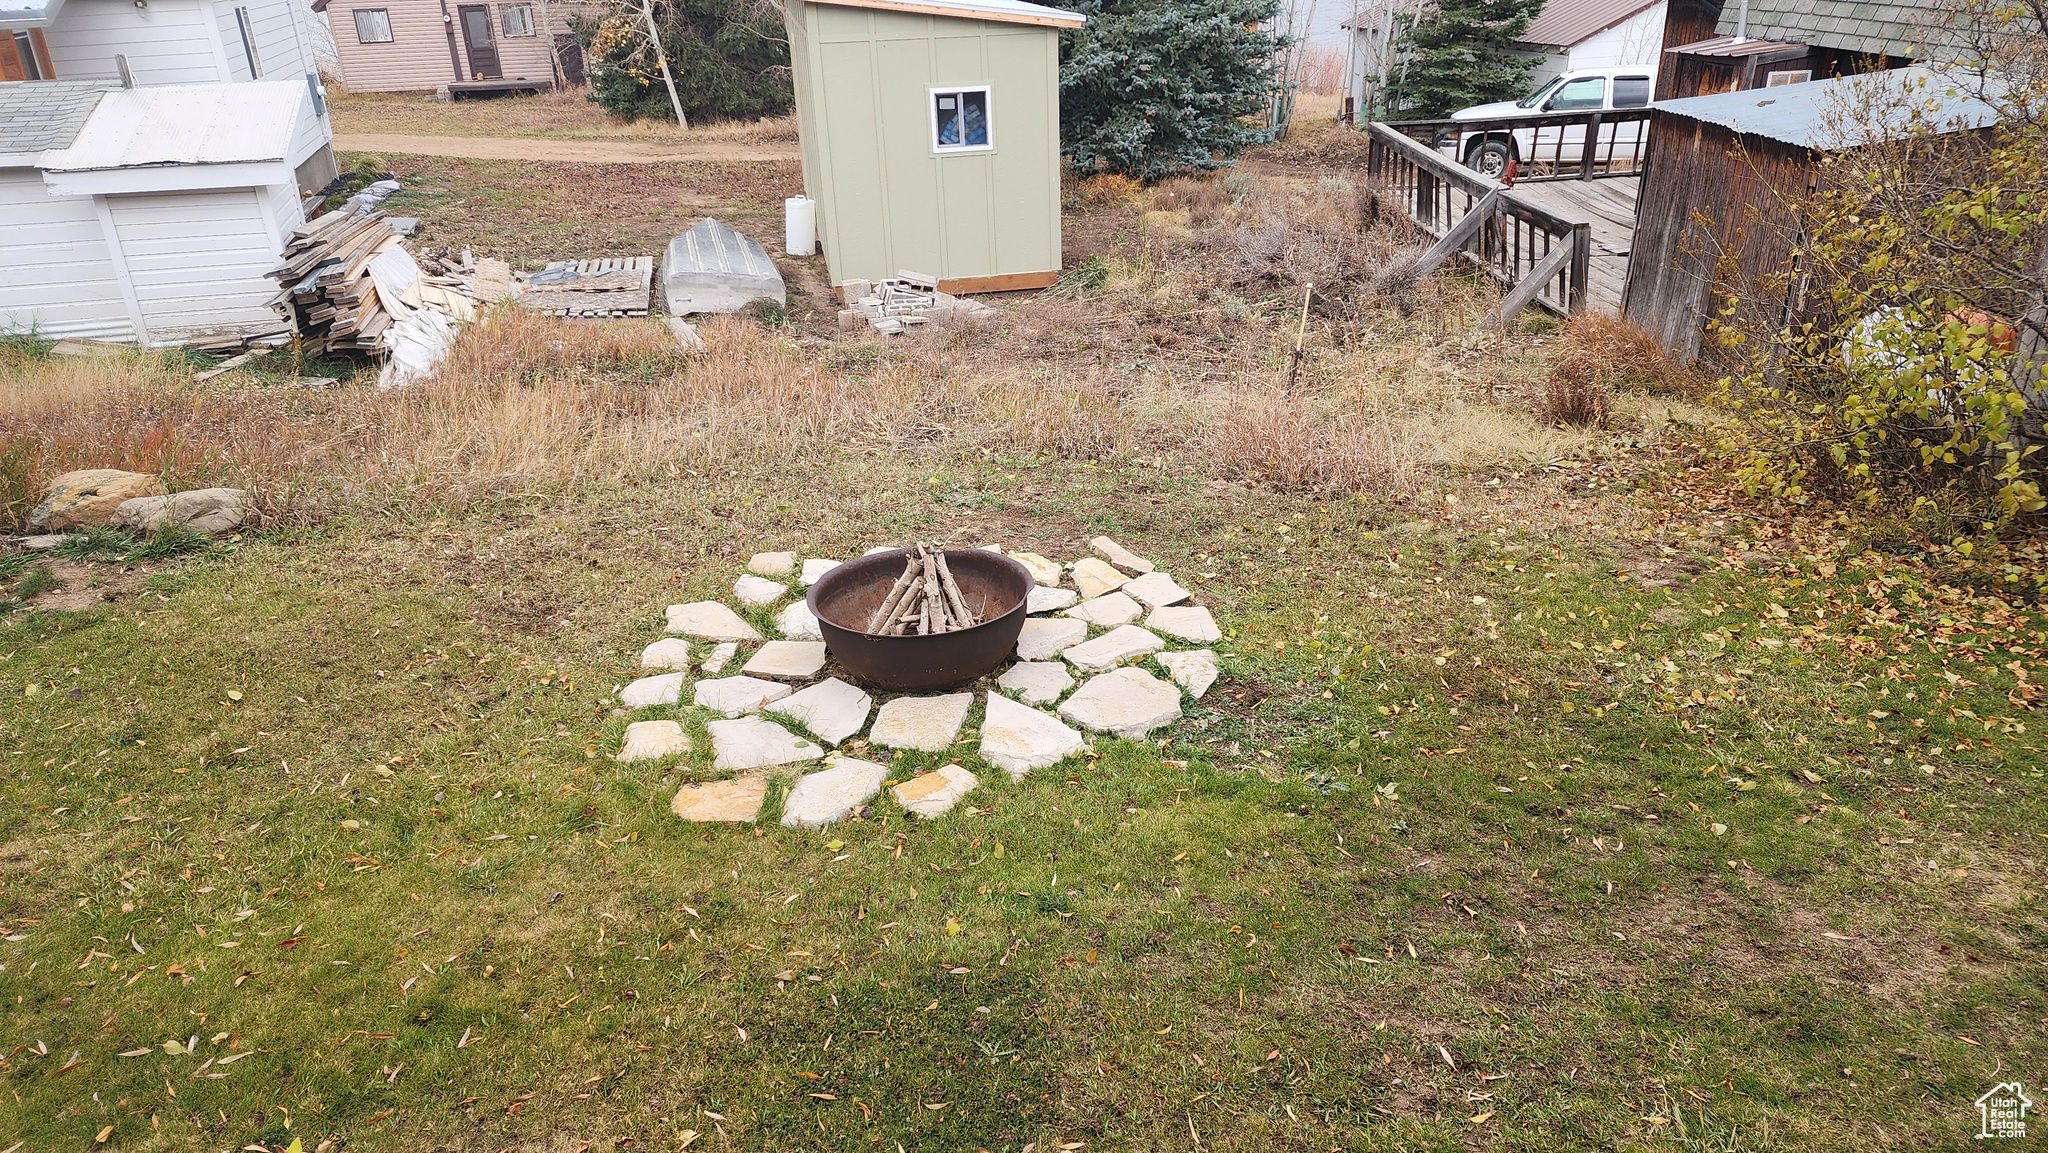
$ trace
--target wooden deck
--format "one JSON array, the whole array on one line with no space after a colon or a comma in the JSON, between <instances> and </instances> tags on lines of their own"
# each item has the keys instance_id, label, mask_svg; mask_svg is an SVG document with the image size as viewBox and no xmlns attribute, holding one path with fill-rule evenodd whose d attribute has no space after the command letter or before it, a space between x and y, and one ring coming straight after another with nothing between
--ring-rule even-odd
<instances>
[{"instance_id":1,"label":"wooden deck","mask_svg":"<svg viewBox=\"0 0 2048 1153\"><path fill-rule=\"evenodd\" d=\"M1588 306L1613 315L1619 315L1634 231L1640 178L1631 176L1581 181L1573 180L1528 182L1514 186L1516 196L1565 217L1590 223L1593 246L1589 262Z\"/></svg>"}]
</instances>

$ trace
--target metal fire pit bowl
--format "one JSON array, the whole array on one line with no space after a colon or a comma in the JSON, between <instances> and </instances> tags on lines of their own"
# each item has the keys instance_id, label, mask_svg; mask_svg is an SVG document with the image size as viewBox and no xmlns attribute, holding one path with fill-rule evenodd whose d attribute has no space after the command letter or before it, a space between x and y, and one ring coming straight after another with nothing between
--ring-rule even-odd
<instances>
[{"instance_id":1,"label":"metal fire pit bowl","mask_svg":"<svg viewBox=\"0 0 2048 1153\"><path fill-rule=\"evenodd\" d=\"M863 630L903 571L910 551L898 549L866 556L831 569L812 586L806 599L832 655L857 678L879 688L900 691L948 690L971 682L1001 665L1015 647L1025 619L1027 599L1035 580L1020 563L996 553L982 550L945 551L946 562L969 608L982 618L984 623L956 632L933 635L879 636Z\"/></svg>"}]
</instances>

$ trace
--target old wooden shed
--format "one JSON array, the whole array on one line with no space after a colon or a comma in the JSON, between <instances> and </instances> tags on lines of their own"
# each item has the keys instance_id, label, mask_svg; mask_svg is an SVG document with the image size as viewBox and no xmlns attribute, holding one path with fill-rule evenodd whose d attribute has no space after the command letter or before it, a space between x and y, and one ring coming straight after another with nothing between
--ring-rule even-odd
<instances>
[{"instance_id":1,"label":"old wooden shed","mask_svg":"<svg viewBox=\"0 0 2048 1153\"><path fill-rule=\"evenodd\" d=\"M1802 235L1798 207L1817 188L1821 155L1856 145L1889 128L1853 114L1857 109L1886 104L1907 91L1927 109L1928 122L1952 132L1993 124L1994 112L1930 69L1916 67L1814 82L1660 102L1653 106L1622 310L1624 317L1652 333L1672 356L1688 363L1700 357L1705 321L1733 293L1772 323L1785 323L1802 312L1801 283L1786 274ZM1758 286L1782 282L1774 299L1759 299Z\"/></svg>"},{"instance_id":2,"label":"old wooden shed","mask_svg":"<svg viewBox=\"0 0 2048 1153\"><path fill-rule=\"evenodd\" d=\"M1017 0L788 0L784 14L790 42L806 194L817 202L818 229L832 281L885 278L905 269L936 276L948 292L970 292L1049 287L1061 268L1058 30L1082 25L1083 15Z\"/></svg>"}]
</instances>

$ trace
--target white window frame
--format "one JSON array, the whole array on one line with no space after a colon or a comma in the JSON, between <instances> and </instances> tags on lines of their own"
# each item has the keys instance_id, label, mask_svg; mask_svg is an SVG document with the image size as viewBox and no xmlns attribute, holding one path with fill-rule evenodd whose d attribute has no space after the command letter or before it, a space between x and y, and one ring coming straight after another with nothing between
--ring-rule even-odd
<instances>
[{"instance_id":1,"label":"white window frame","mask_svg":"<svg viewBox=\"0 0 2048 1153\"><path fill-rule=\"evenodd\" d=\"M350 9L359 44L379 44L396 42L392 27L388 8ZM372 14L382 17L385 36L381 39L364 39L361 16Z\"/></svg>"},{"instance_id":2,"label":"white window frame","mask_svg":"<svg viewBox=\"0 0 2048 1153\"><path fill-rule=\"evenodd\" d=\"M1765 87L1777 87L1810 82L1813 74L1811 69L1805 70L1789 70L1768 72Z\"/></svg>"},{"instance_id":3,"label":"white window frame","mask_svg":"<svg viewBox=\"0 0 2048 1153\"><path fill-rule=\"evenodd\" d=\"M524 38L537 36L537 31L534 22L534 8L532 4L520 3L500 5L500 33L507 38ZM512 13L523 9L525 13L525 31L513 31L506 22Z\"/></svg>"},{"instance_id":4,"label":"white window frame","mask_svg":"<svg viewBox=\"0 0 2048 1153\"><path fill-rule=\"evenodd\" d=\"M925 114L929 117L931 147L935 155L990 152L995 149L995 136L993 122L993 102L990 84L931 87L928 91ZM963 96L969 93L979 93L983 95L989 142L980 145L958 144L942 144L939 139L939 119L937 113L936 99L944 95Z\"/></svg>"}]
</instances>

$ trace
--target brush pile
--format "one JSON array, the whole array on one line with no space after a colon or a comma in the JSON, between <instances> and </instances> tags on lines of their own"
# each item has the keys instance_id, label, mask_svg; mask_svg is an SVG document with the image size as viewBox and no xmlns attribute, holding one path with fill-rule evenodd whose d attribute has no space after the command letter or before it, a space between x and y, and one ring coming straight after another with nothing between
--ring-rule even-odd
<instances>
[{"instance_id":1,"label":"brush pile","mask_svg":"<svg viewBox=\"0 0 2048 1153\"><path fill-rule=\"evenodd\" d=\"M907 559L906 568L868 622L866 632L872 635L932 635L959 631L982 623L980 616L967 606L948 567L942 547L920 542Z\"/></svg>"}]
</instances>

